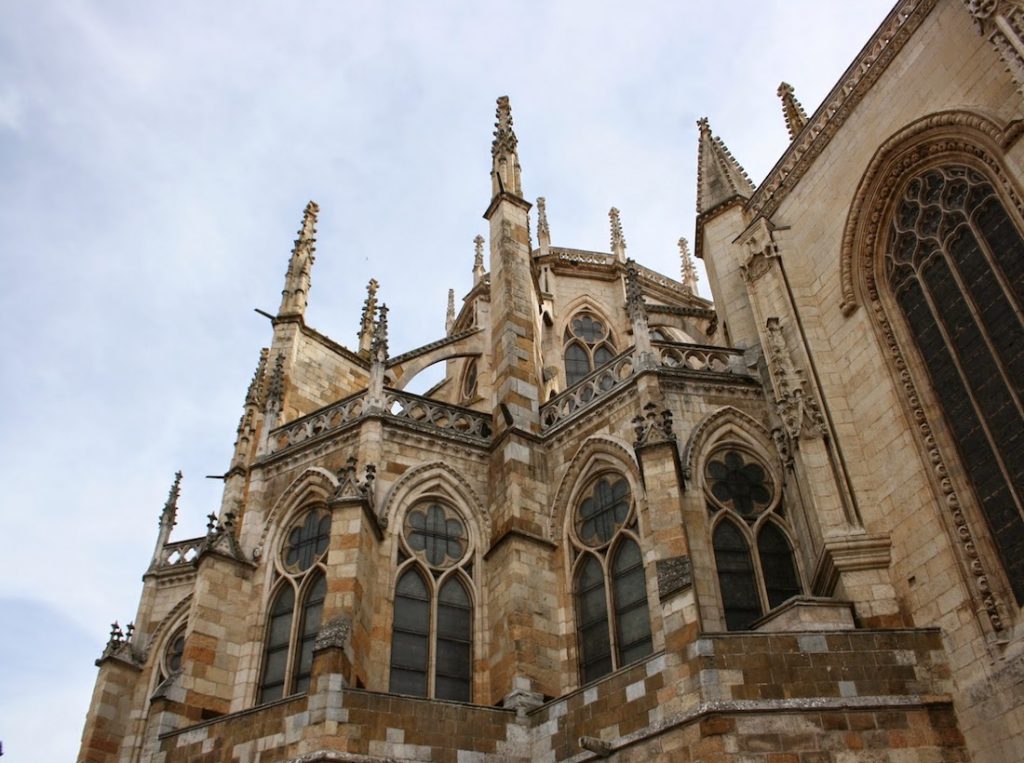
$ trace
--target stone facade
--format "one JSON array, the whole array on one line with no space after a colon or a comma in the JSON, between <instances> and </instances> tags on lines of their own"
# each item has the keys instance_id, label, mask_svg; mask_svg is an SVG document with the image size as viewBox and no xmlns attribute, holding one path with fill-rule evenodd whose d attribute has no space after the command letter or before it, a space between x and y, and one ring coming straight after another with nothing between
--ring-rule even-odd
<instances>
[{"instance_id":1,"label":"stone facade","mask_svg":"<svg viewBox=\"0 0 1024 763\"><path fill-rule=\"evenodd\" d=\"M222 505L204 537L172 541L179 482L171 489L135 623L111 631L85 727L79 761L587 761L1010 761L1024 759L1024 672L1020 560L1024 555L1022 364L1024 253L1022 110L1024 13L1016 1L901 0L817 111L808 117L785 82L779 90L792 143L768 177L756 188L705 119L699 124L697 254L705 262L715 302L701 300L685 240L679 282L630 259L621 213L612 209L609 253L552 246L545 201L526 202L508 98L499 98L489 207L489 271L479 236L471 289L439 340L400 355L389 354L387 310L371 281L355 348L343 347L304 324L315 253L316 204L308 204L286 274L281 306L244 403ZM403 391L420 370L444 361L446 378L423 397ZM900 261L902 241L935 242L920 261ZM925 212L900 218L915 193ZM938 260L951 263L952 280L935 277ZM991 448L992 458L979 462L971 442Z\"/></svg>"}]
</instances>

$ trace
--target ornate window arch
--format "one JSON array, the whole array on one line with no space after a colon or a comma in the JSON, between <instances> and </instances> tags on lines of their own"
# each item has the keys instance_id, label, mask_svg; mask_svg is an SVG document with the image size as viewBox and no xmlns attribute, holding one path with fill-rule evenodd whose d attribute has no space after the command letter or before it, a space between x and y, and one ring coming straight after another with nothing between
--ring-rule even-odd
<instances>
[{"instance_id":1,"label":"ornate window arch","mask_svg":"<svg viewBox=\"0 0 1024 763\"><path fill-rule=\"evenodd\" d=\"M273 576L266 628L257 702L264 703L309 690L314 641L320 625L326 593L326 558L330 542L331 526L331 513L324 505L311 505L300 511L283 534L272 558Z\"/></svg>"},{"instance_id":2,"label":"ornate window arch","mask_svg":"<svg viewBox=\"0 0 1024 763\"><path fill-rule=\"evenodd\" d=\"M389 686L393 693L469 702L473 695L474 588L472 583L474 550L468 526L463 516L443 497L428 495L419 498L405 514L398 543Z\"/></svg>"},{"instance_id":3,"label":"ornate window arch","mask_svg":"<svg viewBox=\"0 0 1024 763\"><path fill-rule=\"evenodd\" d=\"M619 471L605 468L589 476L574 498L568 532L574 556L571 575L575 605L577 642L581 682L586 683L651 654L653 646L646 582L634 496L629 480Z\"/></svg>"},{"instance_id":4,"label":"ornate window arch","mask_svg":"<svg viewBox=\"0 0 1024 763\"><path fill-rule=\"evenodd\" d=\"M563 352L566 381L566 386L570 387L577 383L601 366L613 359L616 353L614 340L608 322L595 311L588 308L583 308L574 313L566 324L563 335Z\"/></svg>"},{"instance_id":5,"label":"ornate window arch","mask_svg":"<svg viewBox=\"0 0 1024 763\"><path fill-rule=\"evenodd\" d=\"M793 540L782 495L780 475L757 450L737 439L727 438L716 442L703 460L703 483L706 502L711 519L710 536L724 616L727 630L744 630L766 613L803 591Z\"/></svg>"},{"instance_id":6,"label":"ornate window arch","mask_svg":"<svg viewBox=\"0 0 1024 763\"><path fill-rule=\"evenodd\" d=\"M1024 426L1024 256L1024 204L998 157L1021 129L1004 130L980 114L947 111L924 118L900 131L883 146L862 180L847 225L842 261L844 312L856 310L859 295L866 304L889 355L921 445L931 462L966 573L972 577L993 629L1005 628L994 591L1000 587L1024 605L1024 446L1019 435ZM1006 585L991 580L988 572L999 566ZM946 467L949 459L959 462L962 469Z\"/></svg>"}]
</instances>

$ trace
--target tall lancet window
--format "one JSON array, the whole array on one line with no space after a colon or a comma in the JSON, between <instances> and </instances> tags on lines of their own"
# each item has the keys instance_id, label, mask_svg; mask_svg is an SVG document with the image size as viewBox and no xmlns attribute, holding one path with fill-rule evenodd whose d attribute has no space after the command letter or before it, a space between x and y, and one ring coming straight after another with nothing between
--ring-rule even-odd
<instances>
[{"instance_id":1,"label":"tall lancet window","mask_svg":"<svg viewBox=\"0 0 1024 763\"><path fill-rule=\"evenodd\" d=\"M582 312L575 315L566 328L564 338L564 353L566 380L567 386L571 386L579 382L594 370L613 359L615 352L609 329L604 322L588 312Z\"/></svg>"},{"instance_id":2,"label":"tall lancet window","mask_svg":"<svg viewBox=\"0 0 1024 763\"><path fill-rule=\"evenodd\" d=\"M629 485L626 479L616 473L606 473L592 481L575 508L573 538L576 554L573 577L577 624L577 639L581 681L586 683L646 656L653 650L644 566L639 543L636 515Z\"/></svg>"},{"instance_id":3,"label":"tall lancet window","mask_svg":"<svg viewBox=\"0 0 1024 763\"><path fill-rule=\"evenodd\" d=\"M449 506L437 501L428 501L418 505L407 513L400 541L398 573L396 577L390 671L390 689L393 693L470 702L472 697L473 610L471 548L465 523Z\"/></svg>"},{"instance_id":4,"label":"tall lancet window","mask_svg":"<svg viewBox=\"0 0 1024 763\"><path fill-rule=\"evenodd\" d=\"M262 703L309 690L314 642L319 628L326 594L325 564L330 537L331 517L325 509L313 509L302 514L285 534L279 553L274 560L277 579L270 599L258 700Z\"/></svg>"},{"instance_id":5,"label":"tall lancet window","mask_svg":"<svg viewBox=\"0 0 1024 763\"><path fill-rule=\"evenodd\" d=\"M924 170L907 181L898 194L890 223L884 257L884 279L899 308L930 381L932 390L988 525L1018 604L1024 603L1024 349L1024 242L1018 225L987 178L971 167L952 164Z\"/></svg>"},{"instance_id":6,"label":"tall lancet window","mask_svg":"<svg viewBox=\"0 0 1024 763\"><path fill-rule=\"evenodd\" d=\"M704 482L709 513L712 517L712 543L725 622L728 630L745 630L763 614L802 592L780 488L768 464L753 452L735 443L722 446L713 451L705 461Z\"/></svg>"}]
</instances>

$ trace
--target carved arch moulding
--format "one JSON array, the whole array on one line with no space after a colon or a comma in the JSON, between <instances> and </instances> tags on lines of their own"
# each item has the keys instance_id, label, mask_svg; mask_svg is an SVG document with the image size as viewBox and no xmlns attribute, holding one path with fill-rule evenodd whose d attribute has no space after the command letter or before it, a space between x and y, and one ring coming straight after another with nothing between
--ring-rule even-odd
<instances>
[{"instance_id":1,"label":"carved arch moulding","mask_svg":"<svg viewBox=\"0 0 1024 763\"><path fill-rule=\"evenodd\" d=\"M947 513L952 541L993 632L1000 635L1006 628L998 598L979 552L978 543L936 437L897 330L888 316L892 309L878 287L884 238L900 186L918 172L950 162L968 165L986 176L1018 219L1024 219L1024 204L1021 193L1002 162L1001 156L1024 134L1024 122L1018 119L1002 126L984 114L966 111L949 111L933 114L913 122L889 138L875 154L861 180L846 220L840 260L843 315L850 316L862 305L867 306L869 319L878 335L918 443L931 468L932 483ZM982 517L972 521L984 524Z\"/></svg>"},{"instance_id":2,"label":"carved arch moulding","mask_svg":"<svg viewBox=\"0 0 1024 763\"><path fill-rule=\"evenodd\" d=\"M441 496L459 508L466 516L467 521L476 535L473 539L477 548L483 548L491 532L491 519L486 506L469 483L455 468L444 462L436 461L419 466L404 473L392 486L383 502L378 516L383 526L393 526L400 511L422 497L431 496Z\"/></svg>"},{"instance_id":3,"label":"carved arch moulding","mask_svg":"<svg viewBox=\"0 0 1024 763\"><path fill-rule=\"evenodd\" d=\"M339 484L337 478L327 469L320 467L309 467L287 486L275 502L267 515L257 548L262 550L267 547L268 538L285 524L285 520L294 512L312 501L326 504Z\"/></svg>"}]
</instances>

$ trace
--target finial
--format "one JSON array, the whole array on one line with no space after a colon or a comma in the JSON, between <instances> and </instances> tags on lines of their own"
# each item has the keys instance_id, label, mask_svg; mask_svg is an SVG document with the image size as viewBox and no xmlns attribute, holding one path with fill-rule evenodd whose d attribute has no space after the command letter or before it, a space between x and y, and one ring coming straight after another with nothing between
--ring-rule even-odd
<instances>
[{"instance_id":1,"label":"finial","mask_svg":"<svg viewBox=\"0 0 1024 763\"><path fill-rule=\"evenodd\" d=\"M522 196L519 162L517 152L517 140L513 127L513 123L508 96L500 96L497 101L495 129L493 133L494 137L492 144L492 198L506 191L517 196Z\"/></svg>"},{"instance_id":2,"label":"finial","mask_svg":"<svg viewBox=\"0 0 1024 763\"><path fill-rule=\"evenodd\" d=\"M267 394L267 408L273 407L278 411L283 403L284 383L284 353L279 351L275 358L275 364L269 380Z\"/></svg>"},{"instance_id":3,"label":"finial","mask_svg":"<svg viewBox=\"0 0 1024 763\"><path fill-rule=\"evenodd\" d=\"M298 238L295 240L286 275L279 315L303 315L307 302L310 285L311 268L315 260L316 226L319 207L315 202L309 201L304 210L302 224L298 232Z\"/></svg>"},{"instance_id":4,"label":"finial","mask_svg":"<svg viewBox=\"0 0 1024 763\"><path fill-rule=\"evenodd\" d=\"M257 367L250 382L246 395L245 401L246 405L258 405L261 397L262 384L264 376L269 353L269 348L263 348L260 352L260 356Z\"/></svg>"},{"instance_id":5,"label":"finial","mask_svg":"<svg viewBox=\"0 0 1024 763\"><path fill-rule=\"evenodd\" d=\"M550 247L550 233L548 221L546 213L546 199L543 197L538 197L536 203L537 207L538 227L538 243L541 256L548 255Z\"/></svg>"},{"instance_id":6,"label":"finial","mask_svg":"<svg viewBox=\"0 0 1024 763\"><path fill-rule=\"evenodd\" d=\"M748 199L754 191L754 187L746 173L729 151L720 138L713 135L707 119L702 117L697 123L700 131L698 153L697 194L697 213L703 214L734 198Z\"/></svg>"},{"instance_id":7,"label":"finial","mask_svg":"<svg viewBox=\"0 0 1024 763\"><path fill-rule=\"evenodd\" d=\"M620 219L620 213L617 208L612 207L609 212L610 223L611 227L611 250L613 255L620 261L625 261L626 242L624 237Z\"/></svg>"},{"instance_id":8,"label":"finial","mask_svg":"<svg viewBox=\"0 0 1024 763\"><path fill-rule=\"evenodd\" d=\"M446 333L450 335L455 321L455 294L454 289L450 288L448 291L448 296L446 318Z\"/></svg>"},{"instance_id":9,"label":"finial","mask_svg":"<svg viewBox=\"0 0 1024 763\"><path fill-rule=\"evenodd\" d=\"M377 304L377 299L376 297L379 285L376 279L371 278L366 286L367 296L364 303L360 321L360 329L358 335L360 353L368 352L371 344Z\"/></svg>"},{"instance_id":10,"label":"finial","mask_svg":"<svg viewBox=\"0 0 1024 763\"><path fill-rule=\"evenodd\" d=\"M479 233L473 240L475 248L473 271L473 281L475 285L483 279L485 273L484 266L484 255L483 251L484 239Z\"/></svg>"},{"instance_id":11,"label":"finial","mask_svg":"<svg viewBox=\"0 0 1024 763\"><path fill-rule=\"evenodd\" d=\"M788 132L791 140L801 131L808 121L808 117L802 106L795 96L793 86L783 81L779 86L777 92L782 101L782 106Z\"/></svg>"},{"instance_id":12,"label":"finial","mask_svg":"<svg viewBox=\"0 0 1024 763\"><path fill-rule=\"evenodd\" d=\"M388 334L387 319L388 309L386 304L381 304L378 313L378 320L376 321L371 348L371 355L374 360L382 363L386 361L388 357Z\"/></svg>"},{"instance_id":13,"label":"finial","mask_svg":"<svg viewBox=\"0 0 1024 763\"><path fill-rule=\"evenodd\" d=\"M626 302L627 312L635 325L638 321L646 323L647 317L645 304L639 278L639 272L634 260L628 259L626 263Z\"/></svg>"},{"instance_id":14,"label":"finial","mask_svg":"<svg viewBox=\"0 0 1024 763\"><path fill-rule=\"evenodd\" d=\"M174 475L174 479L160 517L160 525L167 528L168 530L176 524L176 517L178 508L177 504L180 493L180 486L183 474L179 469Z\"/></svg>"},{"instance_id":15,"label":"finial","mask_svg":"<svg viewBox=\"0 0 1024 763\"><path fill-rule=\"evenodd\" d=\"M693 294L697 294L697 288L696 284L699 279L689 249L688 241L685 237L681 237L678 241L681 263L681 280L685 287Z\"/></svg>"}]
</instances>

